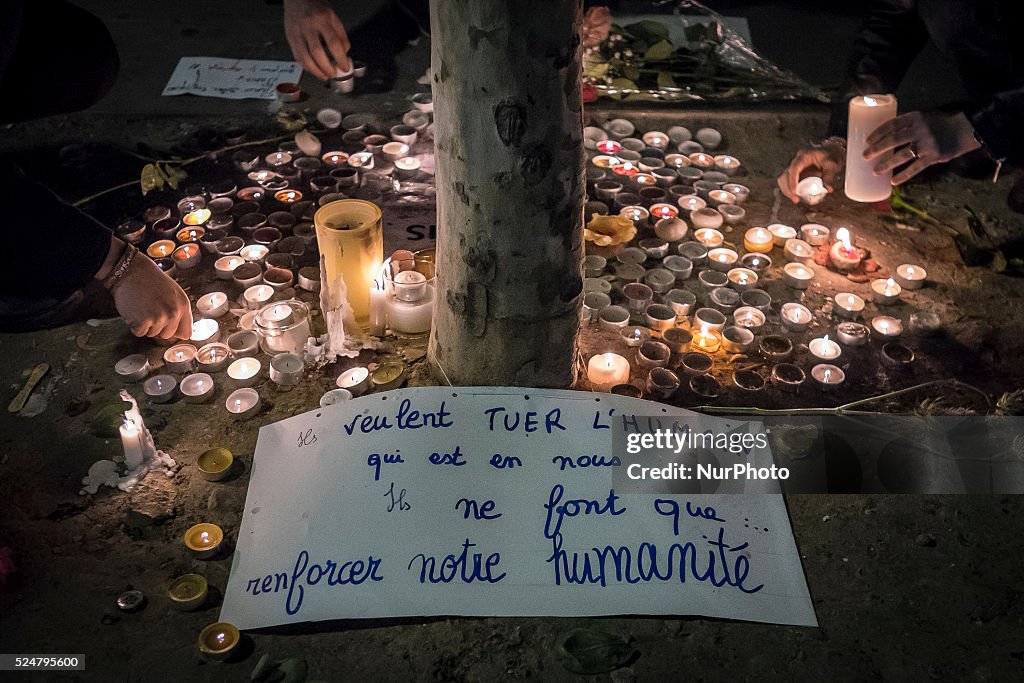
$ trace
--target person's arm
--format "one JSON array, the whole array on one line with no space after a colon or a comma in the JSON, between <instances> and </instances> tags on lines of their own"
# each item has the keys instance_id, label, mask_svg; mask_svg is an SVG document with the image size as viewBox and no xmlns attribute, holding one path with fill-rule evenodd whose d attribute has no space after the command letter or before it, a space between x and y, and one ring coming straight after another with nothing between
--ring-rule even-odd
<instances>
[{"instance_id":1,"label":"person's arm","mask_svg":"<svg viewBox=\"0 0 1024 683\"><path fill-rule=\"evenodd\" d=\"M851 97L863 94L895 92L913 61L928 41L927 29L917 13L915 0L874 0L870 13L857 37L850 57L848 69L848 86L845 95L835 102L828 133L845 137L847 125L847 108Z\"/></svg>"},{"instance_id":2,"label":"person's arm","mask_svg":"<svg viewBox=\"0 0 1024 683\"><path fill-rule=\"evenodd\" d=\"M351 62L348 56L350 45L344 25L326 0L284 0L284 23L286 37L294 57L306 71L323 81L336 77L338 71L347 72L351 70Z\"/></svg>"},{"instance_id":3,"label":"person's arm","mask_svg":"<svg viewBox=\"0 0 1024 683\"><path fill-rule=\"evenodd\" d=\"M1024 87L996 94L988 106L970 115L970 120L979 141L994 159L1000 161L1005 160L1015 163L1024 163L1024 132L1021 128L1024 121Z\"/></svg>"}]
</instances>

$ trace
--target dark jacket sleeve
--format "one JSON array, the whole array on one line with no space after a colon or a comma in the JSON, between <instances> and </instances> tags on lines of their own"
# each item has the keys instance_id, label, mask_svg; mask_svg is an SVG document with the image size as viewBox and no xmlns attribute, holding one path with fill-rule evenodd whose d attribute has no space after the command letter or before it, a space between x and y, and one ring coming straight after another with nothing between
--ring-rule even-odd
<instances>
[{"instance_id":1,"label":"dark jacket sleeve","mask_svg":"<svg viewBox=\"0 0 1024 683\"><path fill-rule=\"evenodd\" d=\"M1020 88L995 94L989 105L971 115L971 121L978 136L989 153L996 159L1007 160L1014 163L1024 163L1024 89L1024 85Z\"/></svg>"},{"instance_id":2,"label":"dark jacket sleeve","mask_svg":"<svg viewBox=\"0 0 1024 683\"><path fill-rule=\"evenodd\" d=\"M895 91L915 58L928 41L927 29L917 13L915 0L874 0L869 15L856 39L849 63L846 94L835 103L829 128L832 135L846 135L848 102L856 95L874 93L890 93Z\"/></svg>"},{"instance_id":3,"label":"dark jacket sleeve","mask_svg":"<svg viewBox=\"0 0 1024 683\"><path fill-rule=\"evenodd\" d=\"M32 298L52 297L63 299L88 282L100 268L109 251L112 233L103 225L79 210L64 202L44 186L27 178L18 166L8 158L0 157L0 187L7 188L9 196L18 200L6 203L2 228L3 245L0 249L0 289L3 293Z\"/></svg>"}]
</instances>

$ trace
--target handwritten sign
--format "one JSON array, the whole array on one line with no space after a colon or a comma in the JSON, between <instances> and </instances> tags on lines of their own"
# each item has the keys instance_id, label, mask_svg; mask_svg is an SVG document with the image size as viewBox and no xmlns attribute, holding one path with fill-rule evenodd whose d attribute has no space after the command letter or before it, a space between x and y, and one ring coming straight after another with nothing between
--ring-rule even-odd
<instances>
[{"instance_id":1,"label":"handwritten sign","mask_svg":"<svg viewBox=\"0 0 1024 683\"><path fill-rule=\"evenodd\" d=\"M166 96L189 94L230 99L276 99L276 86L282 83L297 83L303 70L297 62L218 58L210 57L182 57L173 72L162 94Z\"/></svg>"},{"instance_id":2,"label":"handwritten sign","mask_svg":"<svg viewBox=\"0 0 1024 683\"><path fill-rule=\"evenodd\" d=\"M612 425L624 416L661 415L693 418L693 413L637 399L580 392L497 388L417 388L372 395L301 415L261 428L247 499L221 618L245 629L326 619L445 615L563 616L629 614L697 615L799 625L817 625L782 496L776 495L681 494L616 491L612 475L622 462L612 452Z\"/></svg>"}]
</instances>

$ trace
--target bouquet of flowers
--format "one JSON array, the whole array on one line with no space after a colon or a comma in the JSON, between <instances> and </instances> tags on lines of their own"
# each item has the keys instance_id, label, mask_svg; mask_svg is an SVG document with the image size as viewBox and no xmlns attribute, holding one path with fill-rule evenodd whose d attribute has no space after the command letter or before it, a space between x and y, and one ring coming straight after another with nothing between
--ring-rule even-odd
<instances>
[{"instance_id":1,"label":"bouquet of flowers","mask_svg":"<svg viewBox=\"0 0 1024 683\"><path fill-rule=\"evenodd\" d=\"M584 101L592 101L600 97L674 101L691 100L723 100L808 99L828 101L822 92L756 54L741 37L723 23L720 16L694 0L684 0L680 7L702 17L702 21L688 22L685 15L666 17L666 21L683 21L685 40L673 40L668 23L648 19L625 25L616 24L608 7L592 7L586 13L581 31L583 57Z\"/></svg>"}]
</instances>

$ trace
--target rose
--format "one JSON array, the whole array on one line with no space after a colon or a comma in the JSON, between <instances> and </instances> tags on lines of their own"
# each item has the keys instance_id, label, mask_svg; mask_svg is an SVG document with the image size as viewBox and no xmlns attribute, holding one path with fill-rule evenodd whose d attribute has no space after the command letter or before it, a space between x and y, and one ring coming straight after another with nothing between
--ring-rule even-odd
<instances>
[{"instance_id":1,"label":"rose","mask_svg":"<svg viewBox=\"0 0 1024 683\"><path fill-rule=\"evenodd\" d=\"M580 30L583 47L595 47L608 38L613 22L611 13L608 7L599 6L589 8L585 14Z\"/></svg>"}]
</instances>

